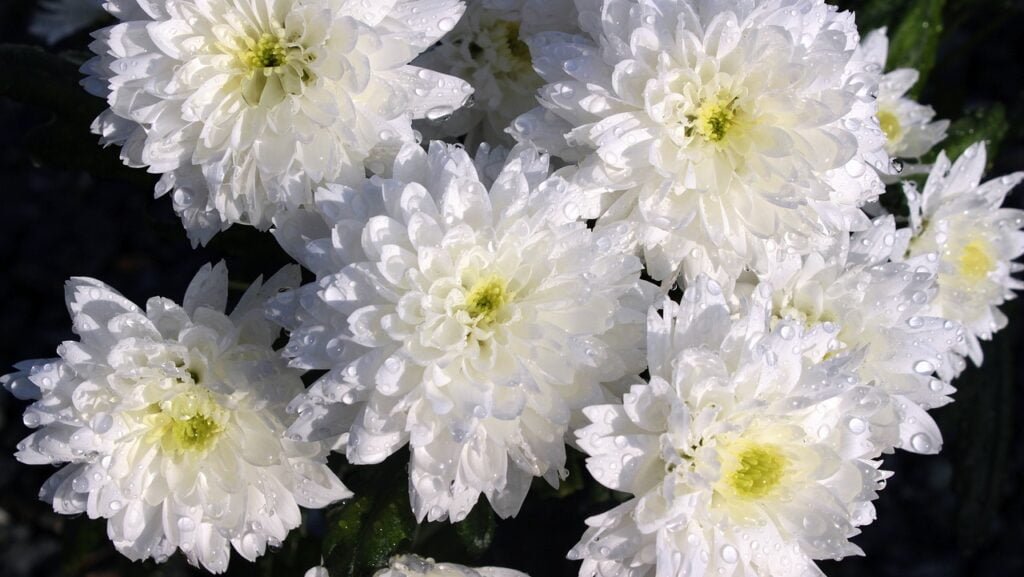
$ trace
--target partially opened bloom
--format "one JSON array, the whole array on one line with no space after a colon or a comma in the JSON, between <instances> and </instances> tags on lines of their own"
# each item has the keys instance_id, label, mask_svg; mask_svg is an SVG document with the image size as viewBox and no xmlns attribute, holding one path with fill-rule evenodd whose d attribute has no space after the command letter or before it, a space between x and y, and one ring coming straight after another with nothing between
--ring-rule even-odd
<instances>
[{"instance_id":1,"label":"partially opened bloom","mask_svg":"<svg viewBox=\"0 0 1024 577\"><path fill-rule=\"evenodd\" d=\"M1024 210L1002 207L1008 192L1024 180L1024 171L980 183L987 162L984 142L969 147L952 165L944 153L939 154L920 196L912 184L905 185L911 209L912 235L907 256L914 257L930 254L938 258L938 294L931 306L932 314L957 321L965 327L969 355L976 364L983 362L979 339L988 339L1007 324L1007 318L997 307L1015 296L1013 291L1024 288L1024 283L1011 275L1024 269L1015 259L1024 253Z\"/></svg>"},{"instance_id":2,"label":"partially opened bloom","mask_svg":"<svg viewBox=\"0 0 1024 577\"><path fill-rule=\"evenodd\" d=\"M548 160L529 148L514 150L489 191L465 150L433 141L428 152L413 144L401 150L390 179L372 179L359 189L336 186L319 192L317 212L281 214L276 235L286 250L317 275L317 281L274 300L269 313L292 332L285 352L296 366L329 371L292 405L299 415L290 432L310 440L337 439L337 446L356 464L379 462L407 443L411 446L410 484L413 506L418 518L462 520L483 493L501 517L517 513L534 475L554 483L563 475L565 434L580 407L606 398L602 383L610 384L643 371L642 337L649 284L639 281L640 261L609 249L608 240L568 217L560 206L567 185L559 176L548 178Z\"/></svg>"},{"instance_id":3,"label":"partially opened bloom","mask_svg":"<svg viewBox=\"0 0 1024 577\"><path fill-rule=\"evenodd\" d=\"M90 75L84 84L94 94L106 98L111 106L92 125L104 144L122 145L122 159L131 166L147 166L150 172L166 175L157 192L176 191L175 206L194 241L203 242L234 222L267 228L278 209L311 203L313 189L325 180L355 182L364 177L367 166L385 166L402 143L415 140L410 123L434 110L452 111L463 103L473 89L460 80L407 64L455 25L465 6L455 0L109 0L106 6L122 22L97 33L91 49L98 55L83 68ZM178 174L201 171L202 178Z\"/></svg>"},{"instance_id":4,"label":"partially opened bloom","mask_svg":"<svg viewBox=\"0 0 1024 577\"><path fill-rule=\"evenodd\" d=\"M465 144L471 151L481 142L510 145L514 143L505 130L514 118L536 106L535 92L544 83L533 69L530 49L524 40L537 32L555 30L572 31L577 29L575 8L571 0L482 0L468 3L467 12L454 29L443 37L440 42L416 60L416 64L467 80L474 88L473 105L459 110L440 121L425 121L419 127L428 135L451 136L465 136Z\"/></svg>"},{"instance_id":5,"label":"partially opened bloom","mask_svg":"<svg viewBox=\"0 0 1024 577\"><path fill-rule=\"evenodd\" d=\"M856 379L856 358L825 359L836 330L822 325L809 329L786 318L770 329L770 299L758 288L746 312L733 321L718 285L699 276L678 305L667 301L663 316L652 310L648 323L649 382L634 385L619 403L587 407L584 412L593 423L577 431L580 446L589 454L587 469L608 488L631 493L635 497L587 521L589 528L569 557L583 560L580 576L714 575L792 577L822 574L812 560L860 553L848 539L874 518L873 500L885 476L875 460L895 435L896 416L885 395Z\"/></svg>"},{"instance_id":6,"label":"partially opened bloom","mask_svg":"<svg viewBox=\"0 0 1024 577\"><path fill-rule=\"evenodd\" d=\"M402 555L392 559L388 568L383 569L375 573L374 577L529 577L523 573L510 569L495 567L485 567L475 568L452 563L437 563L432 559L419 557L415 555Z\"/></svg>"},{"instance_id":7,"label":"partially opened bloom","mask_svg":"<svg viewBox=\"0 0 1024 577\"><path fill-rule=\"evenodd\" d=\"M873 96L876 76L866 73L864 63L853 58L859 40L852 15L818 0L788 0L704 2L653 2L634 0L576 1L584 36L542 32L529 40L535 66L547 83L539 92L542 106L518 118L511 129L516 137L558 151L568 146L583 160L578 178L598 192L584 210L585 218L600 217L599 226L625 223L633 228L651 275L657 280L672 279L681 271L688 280L704 272L724 282L747 267L768 271L780 249L806 254L828 244L833 236L867 225L859 206L883 191L876 169L889 170Z\"/></svg>"},{"instance_id":8,"label":"partially opened bloom","mask_svg":"<svg viewBox=\"0 0 1024 577\"><path fill-rule=\"evenodd\" d=\"M254 282L230 315L226 315L227 271L222 264L201 269L187 290L182 306L156 296L141 309L103 283L89 278L72 278L67 285L67 303L80 341L66 341L58 349L59 359L19 363L20 372L3 377L3 384L17 396L36 401L25 411L25 425L39 429L20 443L16 457L24 463L62 465L44 485L40 495L57 513L107 519L107 534L117 549L132 560L152 558L162 562L179 548L193 564L219 574L227 568L232 547L250 561L263 554L268 544L280 544L301 521L299 506L318 508L351 495L325 464L328 445L283 438L288 418L284 407L303 387L298 371L288 368L271 346L279 331L264 319L261 307L268 297L298 281L298 267L285 268L263 285Z\"/></svg>"},{"instance_id":9,"label":"partially opened bloom","mask_svg":"<svg viewBox=\"0 0 1024 577\"><path fill-rule=\"evenodd\" d=\"M885 149L892 157L917 158L925 154L946 137L946 130L950 124L948 120L932 121L936 113L932 107L920 104L906 95L918 81L919 73L916 69L900 68L881 75L878 87L878 120L886 139ZM871 31L862 41L857 55L866 61L873 70L879 73L885 68L888 54L888 42L886 28Z\"/></svg>"},{"instance_id":10,"label":"partially opened bloom","mask_svg":"<svg viewBox=\"0 0 1024 577\"><path fill-rule=\"evenodd\" d=\"M965 332L958 322L936 316L931 304L937 296L937 262L922 255L903 262L890 262L895 251L901 258L906 248L909 231L896 232L893 217L879 217L869 230L855 235L847 242L840 242L827 253L791 258L779 267L769 281L773 287L773 316L798 322L809 328L826 322L838 330L832 356L855 355L861 358L856 371L863 382L872 384L891 396L900 418L899 447L918 453L937 453L941 447L941 432L926 410L951 403L951 381L964 368L960 356L966 353Z\"/></svg>"}]
</instances>

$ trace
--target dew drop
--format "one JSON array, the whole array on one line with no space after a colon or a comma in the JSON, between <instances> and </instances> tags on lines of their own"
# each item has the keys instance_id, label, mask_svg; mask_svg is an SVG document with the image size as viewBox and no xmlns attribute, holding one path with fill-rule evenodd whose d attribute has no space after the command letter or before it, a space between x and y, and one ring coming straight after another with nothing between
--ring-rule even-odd
<instances>
[{"instance_id":1,"label":"dew drop","mask_svg":"<svg viewBox=\"0 0 1024 577\"><path fill-rule=\"evenodd\" d=\"M454 112L453 108L446 106L439 106L426 111L426 119L433 121L438 121L450 115Z\"/></svg>"},{"instance_id":2,"label":"dew drop","mask_svg":"<svg viewBox=\"0 0 1024 577\"><path fill-rule=\"evenodd\" d=\"M926 360L922 360L915 363L913 367L914 371L919 374L930 374L934 372L935 368L932 363Z\"/></svg>"},{"instance_id":3,"label":"dew drop","mask_svg":"<svg viewBox=\"0 0 1024 577\"><path fill-rule=\"evenodd\" d=\"M822 425L817 429L817 434L819 439L824 439L828 437L831 431L830 427L827 425Z\"/></svg>"},{"instance_id":4,"label":"dew drop","mask_svg":"<svg viewBox=\"0 0 1024 577\"><path fill-rule=\"evenodd\" d=\"M94 432L101 435L109 431L113 425L113 417L108 413L97 413L92 420L90 425Z\"/></svg>"},{"instance_id":5,"label":"dew drop","mask_svg":"<svg viewBox=\"0 0 1024 577\"><path fill-rule=\"evenodd\" d=\"M88 479L84 477L76 477L72 482L72 487L75 492L82 493L88 493L90 486Z\"/></svg>"},{"instance_id":6,"label":"dew drop","mask_svg":"<svg viewBox=\"0 0 1024 577\"><path fill-rule=\"evenodd\" d=\"M918 452L926 452L930 450L932 446L932 443L929 437L923 433L917 433L911 437L910 442L913 449Z\"/></svg>"},{"instance_id":7,"label":"dew drop","mask_svg":"<svg viewBox=\"0 0 1024 577\"><path fill-rule=\"evenodd\" d=\"M723 561L730 564L736 563L738 559L738 553L735 547L728 545L724 545L720 551L720 555Z\"/></svg>"},{"instance_id":8,"label":"dew drop","mask_svg":"<svg viewBox=\"0 0 1024 577\"><path fill-rule=\"evenodd\" d=\"M859 434L863 433L866 429L866 424L864 420L857 417L851 417L848 421L847 426L850 431L855 434Z\"/></svg>"},{"instance_id":9,"label":"dew drop","mask_svg":"<svg viewBox=\"0 0 1024 577\"><path fill-rule=\"evenodd\" d=\"M565 217L573 220L578 219L581 213L578 205L572 202L569 202L564 205L563 209L563 213Z\"/></svg>"}]
</instances>

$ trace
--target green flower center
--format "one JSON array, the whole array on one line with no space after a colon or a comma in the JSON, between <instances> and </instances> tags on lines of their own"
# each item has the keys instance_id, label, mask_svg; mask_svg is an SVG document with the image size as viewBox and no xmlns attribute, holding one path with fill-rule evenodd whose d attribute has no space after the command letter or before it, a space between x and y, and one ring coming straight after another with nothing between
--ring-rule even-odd
<instances>
[{"instance_id":1,"label":"green flower center","mask_svg":"<svg viewBox=\"0 0 1024 577\"><path fill-rule=\"evenodd\" d=\"M488 24L484 24L475 40L470 42L468 47L472 58L480 63L485 57L485 46L491 46L495 55L486 57L487 61L482 63L492 67L492 71L497 76L518 78L522 76L530 77L533 73L531 53L527 44L520 39L520 25L519 21L495 20Z\"/></svg>"},{"instance_id":2,"label":"green flower center","mask_svg":"<svg viewBox=\"0 0 1024 577\"><path fill-rule=\"evenodd\" d=\"M787 461L776 446L767 444L753 444L745 447L737 456L734 468L725 475L726 482L738 496L747 499L758 499L770 494L780 484L785 472Z\"/></svg>"},{"instance_id":3,"label":"green flower center","mask_svg":"<svg viewBox=\"0 0 1024 577\"><path fill-rule=\"evenodd\" d=\"M223 431L222 427L210 416L197 413L181 420L174 420L165 438L165 445L169 445L172 452L199 451L204 451L210 448L219 434Z\"/></svg>"},{"instance_id":4,"label":"green flower center","mask_svg":"<svg viewBox=\"0 0 1024 577\"><path fill-rule=\"evenodd\" d=\"M224 423L227 419L227 412L218 404L209 391L197 386L176 396L172 400L151 406L149 419L154 440L158 440L164 453L177 457L192 453L204 453L213 448L224 429Z\"/></svg>"},{"instance_id":5,"label":"green flower center","mask_svg":"<svg viewBox=\"0 0 1024 577\"><path fill-rule=\"evenodd\" d=\"M224 45L237 59L240 76L239 80L242 98L248 105L269 108L275 107L290 96L301 94L305 85L316 79L310 67L315 60L315 54L301 45L301 35L290 34L281 28L276 33L265 32L256 37L239 37Z\"/></svg>"},{"instance_id":6,"label":"green flower center","mask_svg":"<svg viewBox=\"0 0 1024 577\"><path fill-rule=\"evenodd\" d=\"M486 326L494 322L497 316L508 301L510 297L505 280L495 275L482 278L476 281L466 297L466 311L478 326Z\"/></svg>"},{"instance_id":7,"label":"green flower center","mask_svg":"<svg viewBox=\"0 0 1024 577\"><path fill-rule=\"evenodd\" d=\"M737 121L734 101L710 100L702 104L693 120L693 127L699 135L709 142L717 143L723 140Z\"/></svg>"},{"instance_id":8,"label":"green flower center","mask_svg":"<svg viewBox=\"0 0 1024 577\"><path fill-rule=\"evenodd\" d=\"M528 45L520 39L520 23L513 21L502 22L506 47L514 60L520 63L531 64L531 54Z\"/></svg>"},{"instance_id":9,"label":"green flower center","mask_svg":"<svg viewBox=\"0 0 1024 577\"><path fill-rule=\"evenodd\" d=\"M252 69L271 68L276 68L285 64L288 54L286 49L278 36L268 33L264 33L250 48L243 57L244 62Z\"/></svg>"}]
</instances>

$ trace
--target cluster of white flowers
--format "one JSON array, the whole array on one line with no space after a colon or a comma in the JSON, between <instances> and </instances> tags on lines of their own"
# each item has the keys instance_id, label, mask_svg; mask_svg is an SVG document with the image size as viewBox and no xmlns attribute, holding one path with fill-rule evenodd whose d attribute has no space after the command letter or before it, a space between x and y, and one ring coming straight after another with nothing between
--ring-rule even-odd
<instances>
[{"instance_id":1,"label":"cluster of white flowers","mask_svg":"<svg viewBox=\"0 0 1024 577\"><path fill-rule=\"evenodd\" d=\"M911 68L883 73L888 49L884 28L860 38L853 16L819 0L482 0L465 5L459 0L107 0L105 8L121 22L96 33L84 86L111 104L92 126L104 143L121 145L124 162L163 175L156 193L170 193L191 239L201 244L234 222L269 230L284 250L313 275L304 285L295 266L249 288L229 316L226 267L203 267L179 305L158 297L139 308L97 280L72 278L66 298L80 341L61 344L58 359L25 362L2 382L15 396L32 400L24 424L37 430L19 446L19 461L63 465L40 493L59 513L105 517L114 546L131 558L165 559L177 549L213 573L226 570L231 547L251 561L301 523L298 506L318 508L352 495L325 464L332 449L354 465L372 465L408 445L411 506L418 520L459 522L483 496L501 518L517 514L536 476L555 486L566 476L566 445L583 450L593 479L632 498L594 518L569 557L581 560L580 577L820 576L815 561L862 553L849 539L876 517L872 502L884 484L883 456L898 449L930 455L941 450L942 433L927 411L951 402L954 380L1007 319L997 308L1021 288L1024 212L1001 206L1024 172L982 183L985 144L972 145L953 165L941 151L931 166L923 162L949 125L905 95L918 78ZM376 577L526 577L510 569L464 567L399 556ZM879 214L885 184L902 182L910 214ZM906 176L929 173L922 192ZM280 327L288 331L287 345L274 350ZM902 175L897 157L917 162Z\"/></svg>"}]
</instances>

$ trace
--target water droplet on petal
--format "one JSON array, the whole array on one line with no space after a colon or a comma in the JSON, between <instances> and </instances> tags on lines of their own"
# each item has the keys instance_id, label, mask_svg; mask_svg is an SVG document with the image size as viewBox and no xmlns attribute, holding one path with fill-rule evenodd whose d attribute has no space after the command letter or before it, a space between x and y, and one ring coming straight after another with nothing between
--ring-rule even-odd
<instances>
[{"instance_id":1,"label":"water droplet on petal","mask_svg":"<svg viewBox=\"0 0 1024 577\"><path fill-rule=\"evenodd\" d=\"M720 551L720 555L723 561L730 564L736 563L738 559L738 553L735 547L728 545L724 545Z\"/></svg>"},{"instance_id":2,"label":"water droplet on petal","mask_svg":"<svg viewBox=\"0 0 1024 577\"><path fill-rule=\"evenodd\" d=\"M917 433L912 436L910 440L911 447L918 452L928 452L932 447L932 443L928 435L921 433Z\"/></svg>"}]
</instances>

